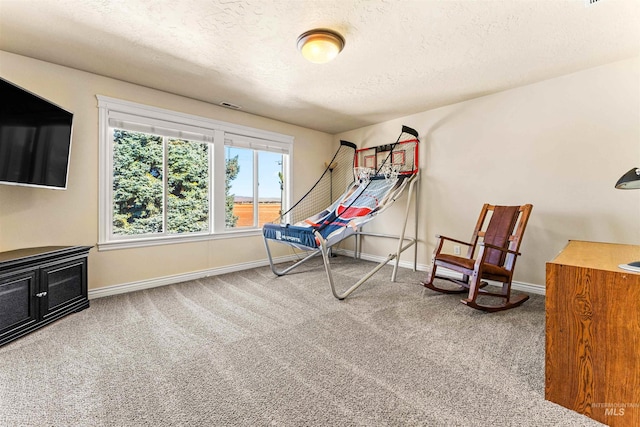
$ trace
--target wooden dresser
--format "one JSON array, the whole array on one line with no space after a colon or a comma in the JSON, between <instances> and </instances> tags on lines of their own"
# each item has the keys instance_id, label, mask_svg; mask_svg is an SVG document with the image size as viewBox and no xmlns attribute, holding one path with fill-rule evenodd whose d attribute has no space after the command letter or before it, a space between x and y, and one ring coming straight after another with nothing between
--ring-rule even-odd
<instances>
[{"instance_id":1,"label":"wooden dresser","mask_svg":"<svg viewBox=\"0 0 640 427\"><path fill-rule=\"evenodd\" d=\"M570 241L563 251L552 261L546 264L546 337L545 398L549 400L611 426L640 426L640 274L621 269L617 265L640 260L640 246L578 241Z\"/></svg>"}]
</instances>

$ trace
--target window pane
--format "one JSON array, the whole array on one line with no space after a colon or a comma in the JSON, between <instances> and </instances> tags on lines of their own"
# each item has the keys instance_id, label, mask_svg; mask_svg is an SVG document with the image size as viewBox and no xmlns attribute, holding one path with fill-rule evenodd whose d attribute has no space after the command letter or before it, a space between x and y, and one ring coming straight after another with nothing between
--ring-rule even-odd
<instances>
[{"instance_id":1,"label":"window pane","mask_svg":"<svg viewBox=\"0 0 640 427\"><path fill-rule=\"evenodd\" d=\"M227 228L240 227L252 227L254 224L253 201L254 197L253 190L253 150L234 147L225 147L226 178L225 197L226 195L225 218L225 224Z\"/></svg>"},{"instance_id":2,"label":"window pane","mask_svg":"<svg viewBox=\"0 0 640 427\"><path fill-rule=\"evenodd\" d=\"M113 235L128 235L158 233L163 231L163 154L162 137L150 134L113 129Z\"/></svg>"},{"instance_id":3,"label":"window pane","mask_svg":"<svg viewBox=\"0 0 640 427\"><path fill-rule=\"evenodd\" d=\"M281 215L283 193L284 189L283 162L283 154L260 151L258 154L258 182L259 186L258 225L261 226L266 223L276 220Z\"/></svg>"},{"instance_id":4,"label":"window pane","mask_svg":"<svg viewBox=\"0 0 640 427\"><path fill-rule=\"evenodd\" d=\"M209 155L208 144L171 138L168 142L167 169L167 229L169 233L182 233L208 231L209 227Z\"/></svg>"}]
</instances>

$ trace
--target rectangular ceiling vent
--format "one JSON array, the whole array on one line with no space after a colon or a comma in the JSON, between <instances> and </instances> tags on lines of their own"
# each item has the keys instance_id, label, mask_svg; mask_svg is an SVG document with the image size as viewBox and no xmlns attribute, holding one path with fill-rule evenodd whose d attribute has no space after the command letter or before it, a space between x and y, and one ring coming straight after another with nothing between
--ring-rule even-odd
<instances>
[{"instance_id":1,"label":"rectangular ceiling vent","mask_svg":"<svg viewBox=\"0 0 640 427\"><path fill-rule=\"evenodd\" d=\"M237 105L227 102L220 102L219 105L224 107L227 108L238 110L242 108L241 106Z\"/></svg>"}]
</instances>

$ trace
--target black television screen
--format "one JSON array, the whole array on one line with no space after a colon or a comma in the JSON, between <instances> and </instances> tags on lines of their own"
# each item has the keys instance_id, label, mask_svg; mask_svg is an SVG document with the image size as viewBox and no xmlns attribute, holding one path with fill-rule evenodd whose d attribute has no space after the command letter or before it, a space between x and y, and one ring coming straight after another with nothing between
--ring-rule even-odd
<instances>
[{"instance_id":1,"label":"black television screen","mask_svg":"<svg viewBox=\"0 0 640 427\"><path fill-rule=\"evenodd\" d=\"M62 189L66 188L71 139L73 114L46 100L0 78L0 183L18 185L36 186Z\"/></svg>"}]
</instances>

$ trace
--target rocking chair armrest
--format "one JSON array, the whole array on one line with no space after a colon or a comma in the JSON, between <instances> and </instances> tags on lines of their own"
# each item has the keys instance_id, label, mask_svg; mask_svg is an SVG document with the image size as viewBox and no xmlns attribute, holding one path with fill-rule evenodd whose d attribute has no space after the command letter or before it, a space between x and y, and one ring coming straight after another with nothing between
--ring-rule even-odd
<instances>
[{"instance_id":1,"label":"rocking chair armrest","mask_svg":"<svg viewBox=\"0 0 640 427\"><path fill-rule=\"evenodd\" d=\"M474 246L470 243L466 242L460 240L445 236L441 235L436 235L436 238L439 239L446 240L461 244L468 246Z\"/></svg>"},{"instance_id":2,"label":"rocking chair armrest","mask_svg":"<svg viewBox=\"0 0 640 427\"><path fill-rule=\"evenodd\" d=\"M481 247L485 246L483 247L499 250L499 251L509 253L520 257L521 253L505 248L493 245L488 243L482 242L480 244Z\"/></svg>"}]
</instances>

